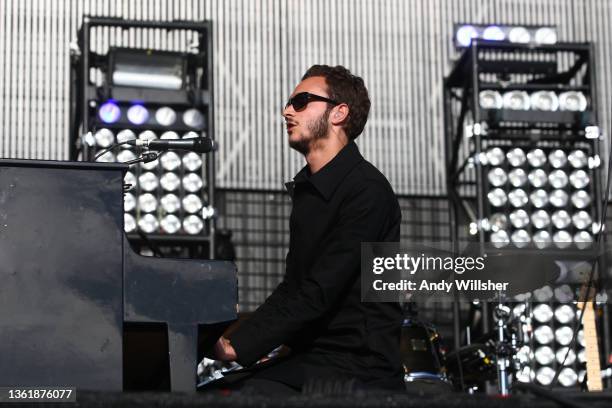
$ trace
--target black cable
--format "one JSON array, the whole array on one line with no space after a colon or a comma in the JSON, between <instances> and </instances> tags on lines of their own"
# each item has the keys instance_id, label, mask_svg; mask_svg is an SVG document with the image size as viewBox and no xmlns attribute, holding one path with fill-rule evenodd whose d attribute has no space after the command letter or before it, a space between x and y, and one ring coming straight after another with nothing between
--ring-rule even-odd
<instances>
[{"instance_id":1,"label":"black cable","mask_svg":"<svg viewBox=\"0 0 612 408\"><path fill-rule=\"evenodd\" d=\"M97 159L106 153L114 149L115 148L128 143L128 141L124 141L126 142L116 143L112 144L111 146L98 152L94 157L94 162L98 160Z\"/></svg>"},{"instance_id":2,"label":"black cable","mask_svg":"<svg viewBox=\"0 0 612 408\"><path fill-rule=\"evenodd\" d=\"M585 309L588 301L588 297L593 283L595 268L599 266L599 260L602 255L598 254L593 263L589 272L589 276L585 290L583 302L582 312L573 332L572 339L562 362L558 367L549 388L551 390L557 381L561 371L572 349L574 348L578 333L582 324ZM609 200L611 181L610 175L612 172L612 143L610 143L608 154L608 166L606 187L601 218L600 222L599 229L595 243L597 249L599 246L602 238L605 225Z\"/></svg>"}]
</instances>

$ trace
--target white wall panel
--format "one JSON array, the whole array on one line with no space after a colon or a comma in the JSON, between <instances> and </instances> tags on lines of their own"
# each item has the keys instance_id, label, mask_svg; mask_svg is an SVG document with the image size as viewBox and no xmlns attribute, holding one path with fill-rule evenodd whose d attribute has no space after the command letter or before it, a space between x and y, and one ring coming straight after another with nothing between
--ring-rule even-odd
<instances>
[{"instance_id":1,"label":"white wall panel","mask_svg":"<svg viewBox=\"0 0 612 408\"><path fill-rule=\"evenodd\" d=\"M456 55L451 43L453 22L557 24L563 41L595 41L597 46L600 122L607 136L610 122L610 89L612 78L610 63L612 5L608 0L379 0L46 0L24 0L0 2L0 97L0 157L64 159L68 156L69 43L74 40L83 14L157 20L212 20L214 29L215 135L221 146L217 160L218 184L223 187L277 189L303 166L303 159L287 147L280 109L303 73L313 63L342 64L364 78L371 94L372 112L365 133L357 140L363 153L385 173L400 194L441 194L445 188L444 173L442 107L442 81ZM103 29L95 47L104 50L109 42L118 39L131 46L153 46L165 49L179 49L191 40L185 34L169 36L158 30L143 32Z\"/></svg>"}]
</instances>

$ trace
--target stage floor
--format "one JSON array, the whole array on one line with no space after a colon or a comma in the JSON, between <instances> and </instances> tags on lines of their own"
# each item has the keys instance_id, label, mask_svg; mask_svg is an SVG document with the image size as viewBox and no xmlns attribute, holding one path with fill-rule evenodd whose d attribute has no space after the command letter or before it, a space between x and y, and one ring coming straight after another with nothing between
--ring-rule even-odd
<instances>
[{"instance_id":1,"label":"stage floor","mask_svg":"<svg viewBox=\"0 0 612 408\"><path fill-rule=\"evenodd\" d=\"M400 394L372 393L357 392L352 395L303 395L286 398L275 398L260 396L218 392L189 394L167 393L112 393L77 391L77 405L64 404L60 406L95 407L211 407L310 407L344 407L348 408L365 407L420 407L433 408L462 407L543 408L564 406L569 407L608 408L612 407L612 392L592 393L558 392L554 395L561 396L566 405L543 398L525 394L516 395L506 398L493 396L450 393L439 395L420 395L412 393ZM46 408L56 404L45 404Z\"/></svg>"}]
</instances>

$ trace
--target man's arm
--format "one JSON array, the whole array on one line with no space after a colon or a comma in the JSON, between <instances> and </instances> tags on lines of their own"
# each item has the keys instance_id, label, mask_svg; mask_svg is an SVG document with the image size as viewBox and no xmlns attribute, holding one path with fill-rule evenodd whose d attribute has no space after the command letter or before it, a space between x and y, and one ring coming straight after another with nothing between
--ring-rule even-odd
<instances>
[{"instance_id":1,"label":"man's arm","mask_svg":"<svg viewBox=\"0 0 612 408\"><path fill-rule=\"evenodd\" d=\"M392 219L395 199L391 191L382 184L365 182L359 191L347 198L346 203L340 210L339 220L328 236L322 252L318 260L297 285L297 290L280 294L275 292L261 307L230 336L231 345L237 355L237 361L243 365L250 365L268 352L289 340L309 323L318 319L331 309L359 276L361 242L377 241L383 230L388 229L391 223L400 221Z\"/></svg>"},{"instance_id":2,"label":"man's arm","mask_svg":"<svg viewBox=\"0 0 612 408\"><path fill-rule=\"evenodd\" d=\"M276 304L283 303L283 299L287 296L288 290L287 291L288 285L286 279L286 273L285 276L279 285L274 290L262 305L259 306L255 313L266 314L268 309L275 307ZM233 361L237 360L237 354L229 339L223 336L221 336L214 345L214 355L217 360L226 361ZM286 262L289 258L289 252L286 257Z\"/></svg>"}]
</instances>

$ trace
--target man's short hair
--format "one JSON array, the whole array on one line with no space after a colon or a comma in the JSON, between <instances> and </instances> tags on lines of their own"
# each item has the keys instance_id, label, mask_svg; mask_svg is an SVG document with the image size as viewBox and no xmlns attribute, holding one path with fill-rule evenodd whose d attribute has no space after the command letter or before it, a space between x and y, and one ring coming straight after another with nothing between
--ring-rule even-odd
<instances>
[{"instance_id":1,"label":"man's short hair","mask_svg":"<svg viewBox=\"0 0 612 408\"><path fill-rule=\"evenodd\" d=\"M341 103L346 103L349 107L349 114L344 127L346 133L349 139L353 140L361 134L366 124L371 104L367 89L362 78L354 75L347 69L342 66L314 65L307 70L302 79L319 76L324 77L328 90L329 98Z\"/></svg>"}]
</instances>

